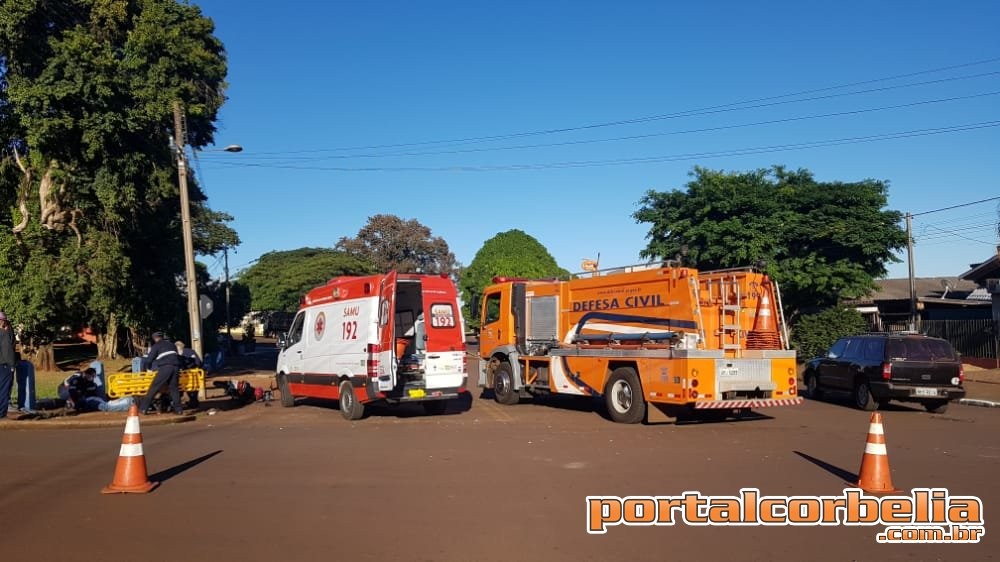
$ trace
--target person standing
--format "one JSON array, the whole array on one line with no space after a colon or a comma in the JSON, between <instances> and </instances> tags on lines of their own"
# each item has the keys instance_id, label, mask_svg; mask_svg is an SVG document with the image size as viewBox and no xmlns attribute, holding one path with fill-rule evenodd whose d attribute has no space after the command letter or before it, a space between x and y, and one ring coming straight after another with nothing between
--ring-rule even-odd
<instances>
[{"instance_id":1,"label":"person standing","mask_svg":"<svg viewBox=\"0 0 1000 562\"><path fill-rule=\"evenodd\" d=\"M10 401L12 387L14 379L14 369L16 364L15 347L15 340L13 330L4 311L0 311L0 420L5 419L7 415Z\"/></svg>"},{"instance_id":2,"label":"person standing","mask_svg":"<svg viewBox=\"0 0 1000 562\"><path fill-rule=\"evenodd\" d=\"M22 359L20 353L16 353L15 371L18 399L17 402L18 411L23 413L30 414L34 413L36 399L35 382L35 373L33 364L29 361Z\"/></svg>"},{"instance_id":3,"label":"person standing","mask_svg":"<svg viewBox=\"0 0 1000 562\"><path fill-rule=\"evenodd\" d=\"M203 363L201 359L193 349L186 347L185 342L181 341L175 343L177 352L179 356L181 365L181 370L192 369L203 369ZM187 392L188 398L188 403L190 408L197 408L199 404L198 397L198 390Z\"/></svg>"},{"instance_id":4,"label":"person standing","mask_svg":"<svg viewBox=\"0 0 1000 562\"><path fill-rule=\"evenodd\" d=\"M140 412L145 414L150 407L155 396L160 392L164 385L168 387L174 412L179 415L183 413L183 408L181 402L179 384L179 373L180 359L174 344L160 332L155 332L152 336L153 344L142 361L142 367L144 371L154 369L157 373L151 383L147 393L142 399L139 405Z\"/></svg>"}]
</instances>

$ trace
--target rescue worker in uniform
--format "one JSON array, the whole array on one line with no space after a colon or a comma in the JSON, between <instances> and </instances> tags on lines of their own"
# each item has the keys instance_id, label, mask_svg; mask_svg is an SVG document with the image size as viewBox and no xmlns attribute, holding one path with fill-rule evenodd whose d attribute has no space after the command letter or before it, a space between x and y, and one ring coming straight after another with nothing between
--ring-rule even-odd
<instances>
[{"instance_id":1,"label":"rescue worker in uniform","mask_svg":"<svg viewBox=\"0 0 1000 562\"><path fill-rule=\"evenodd\" d=\"M162 332L157 332L152 335L153 344L142 361L142 367L144 371L154 369L157 373L151 383L148 391L139 404L140 412L145 414L150 407L154 398L162 389L164 385L168 385L172 405L175 413L179 415L183 413L181 402L179 384L179 373L180 359L175 346Z\"/></svg>"}]
</instances>

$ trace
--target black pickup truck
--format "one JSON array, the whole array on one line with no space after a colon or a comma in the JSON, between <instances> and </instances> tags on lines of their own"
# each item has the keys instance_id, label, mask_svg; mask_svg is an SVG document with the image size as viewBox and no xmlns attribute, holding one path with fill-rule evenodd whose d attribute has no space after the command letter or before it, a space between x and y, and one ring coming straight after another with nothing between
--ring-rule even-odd
<instances>
[{"instance_id":1,"label":"black pickup truck","mask_svg":"<svg viewBox=\"0 0 1000 562\"><path fill-rule=\"evenodd\" d=\"M891 400L920 403L931 413L944 413L950 401L965 397L963 366L960 357L948 341L927 336L910 334L876 334L841 338L832 346L825 357L814 358L807 363L804 375L807 396L819 399L825 392L850 393L857 408L872 411Z\"/></svg>"},{"instance_id":2,"label":"black pickup truck","mask_svg":"<svg viewBox=\"0 0 1000 562\"><path fill-rule=\"evenodd\" d=\"M272 337L276 338L288 331L294 318L295 313L279 311L272 311L265 315L262 328L263 335L266 337Z\"/></svg>"}]
</instances>

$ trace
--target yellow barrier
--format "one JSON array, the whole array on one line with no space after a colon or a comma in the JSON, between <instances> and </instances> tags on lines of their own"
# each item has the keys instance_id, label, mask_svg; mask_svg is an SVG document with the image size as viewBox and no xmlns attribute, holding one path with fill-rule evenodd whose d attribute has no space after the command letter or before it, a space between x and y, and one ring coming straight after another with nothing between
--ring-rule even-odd
<instances>
[{"instance_id":1,"label":"yellow barrier","mask_svg":"<svg viewBox=\"0 0 1000 562\"><path fill-rule=\"evenodd\" d=\"M146 394L156 374L155 370L135 373L115 373L107 375L107 393L110 398L114 399L126 396L141 396ZM202 368L181 370L179 378L180 392L199 392L204 385L205 372ZM168 389L164 387L165 393Z\"/></svg>"}]
</instances>

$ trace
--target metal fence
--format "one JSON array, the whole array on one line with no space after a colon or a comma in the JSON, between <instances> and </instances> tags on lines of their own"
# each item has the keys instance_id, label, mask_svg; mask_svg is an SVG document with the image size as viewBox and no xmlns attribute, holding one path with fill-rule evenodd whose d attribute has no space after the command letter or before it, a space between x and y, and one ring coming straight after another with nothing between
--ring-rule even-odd
<instances>
[{"instance_id":1,"label":"metal fence","mask_svg":"<svg viewBox=\"0 0 1000 562\"><path fill-rule=\"evenodd\" d=\"M963 357L998 358L998 346L1000 346L997 323L991 319L959 320L918 320L916 330L920 333L947 340ZM883 317L881 323L882 330L875 330L873 326L871 331L894 332L902 332L910 329L908 318L899 319Z\"/></svg>"}]
</instances>

